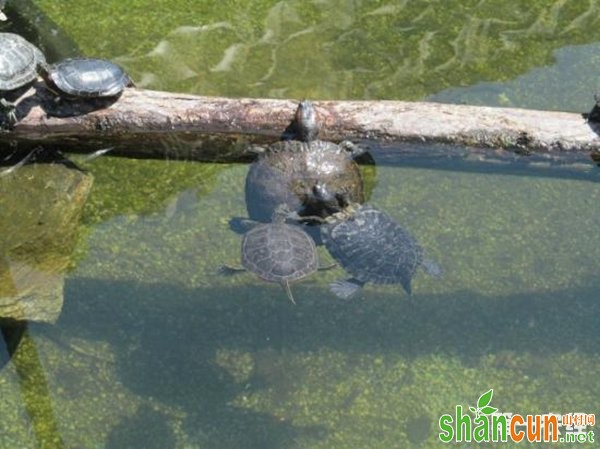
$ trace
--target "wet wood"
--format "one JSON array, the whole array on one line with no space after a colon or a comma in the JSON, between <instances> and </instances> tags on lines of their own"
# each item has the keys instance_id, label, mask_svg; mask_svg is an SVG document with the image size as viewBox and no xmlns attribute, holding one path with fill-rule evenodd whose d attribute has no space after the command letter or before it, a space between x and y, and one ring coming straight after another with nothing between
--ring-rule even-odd
<instances>
[{"instance_id":1,"label":"wet wood","mask_svg":"<svg viewBox=\"0 0 600 449\"><path fill-rule=\"evenodd\" d=\"M25 94L18 107L19 122L13 130L0 134L0 152L10 151L16 145L23 147L42 145L67 150L92 151L105 147L114 147L114 153L128 156L158 158L181 158L232 161L246 158L244 151L248 144L276 140L292 119L298 100L205 97L130 88L115 102L63 101L57 104L42 85L38 84ZM595 154L600 151L599 126L588 122L581 114L574 113L417 102L385 101L315 101L321 124L321 138L336 141L347 139L358 141L369 140L382 144L393 142L446 143L505 150L515 153L531 153L536 152L556 154L574 153Z\"/></svg>"}]
</instances>

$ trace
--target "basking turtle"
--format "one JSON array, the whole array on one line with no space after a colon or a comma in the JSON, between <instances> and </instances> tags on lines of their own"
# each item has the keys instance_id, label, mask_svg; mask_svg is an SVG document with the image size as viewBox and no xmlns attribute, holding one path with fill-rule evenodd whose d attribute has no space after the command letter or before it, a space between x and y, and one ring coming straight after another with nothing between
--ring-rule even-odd
<instances>
[{"instance_id":1,"label":"basking turtle","mask_svg":"<svg viewBox=\"0 0 600 449\"><path fill-rule=\"evenodd\" d=\"M360 203L364 202L363 180L360 170L353 158L364 152L350 142L334 143L317 139L318 129L315 109L311 102L305 100L299 103L294 120L284 135L283 140L264 147L256 146L250 150L259 154L259 158L251 166L246 178L245 193L247 210L250 218L263 222L268 221L276 208L283 203L301 216L323 216L324 212L319 200L313 194L314 186L318 183L326 183L331 191L345 195L353 202Z\"/></svg>"},{"instance_id":2,"label":"basking turtle","mask_svg":"<svg viewBox=\"0 0 600 449\"><path fill-rule=\"evenodd\" d=\"M19 35L12 33L0 33L0 111L3 113L2 122L9 127L13 126L17 121L15 110L15 104L5 98L6 94L26 86L34 81L37 77L37 73L39 68L46 65L45 57L39 49Z\"/></svg>"},{"instance_id":3,"label":"basking turtle","mask_svg":"<svg viewBox=\"0 0 600 449\"><path fill-rule=\"evenodd\" d=\"M371 205L360 205L350 203L338 196L340 207L339 211L330 216L325 223L321 225L321 236L325 246L331 255L353 278L335 281L331 285L332 292L342 298L349 298L368 282L379 284L391 284L400 283L408 294L411 294L411 281L418 267L422 266L428 274L438 277L442 276L441 266L430 260L424 259L423 250L419 243L402 227L387 214ZM332 196L328 195L330 206Z\"/></svg>"},{"instance_id":4,"label":"basking turtle","mask_svg":"<svg viewBox=\"0 0 600 449\"><path fill-rule=\"evenodd\" d=\"M239 268L224 266L220 269L221 274L228 275L247 270L253 272L265 281L279 283L285 290L289 299L295 303L289 284L299 280L313 273L319 269L327 269L332 267L319 267L318 255L313 239L303 230L298 226L285 223L285 218L289 215L289 211L282 212L283 208L279 208L275 213L271 223L251 223L252 228L244 234L241 249L241 260L244 268Z\"/></svg>"},{"instance_id":5,"label":"basking turtle","mask_svg":"<svg viewBox=\"0 0 600 449\"><path fill-rule=\"evenodd\" d=\"M50 90L61 97L70 98L95 98L116 97L121 94L124 88L134 84L125 71L118 65L107 60L90 58L69 58L55 64L44 67L40 70L40 74Z\"/></svg>"}]
</instances>

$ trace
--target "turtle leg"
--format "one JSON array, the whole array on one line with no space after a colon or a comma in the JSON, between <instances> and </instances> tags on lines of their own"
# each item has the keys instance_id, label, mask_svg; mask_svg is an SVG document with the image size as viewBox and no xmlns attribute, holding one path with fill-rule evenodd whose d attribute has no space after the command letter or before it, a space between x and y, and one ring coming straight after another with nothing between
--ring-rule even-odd
<instances>
[{"instance_id":1,"label":"turtle leg","mask_svg":"<svg viewBox=\"0 0 600 449\"><path fill-rule=\"evenodd\" d=\"M3 122L7 125L6 128L11 128L17 123L16 108L15 104L6 100L5 98L0 98L0 111L3 116Z\"/></svg>"},{"instance_id":2,"label":"turtle leg","mask_svg":"<svg viewBox=\"0 0 600 449\"><path fill-rule=\"evenodd\" d=\"M295 301L288 281L287 280L282 282L281 283L282 288L283 287L286 292L287 295L291 302L295 305L296 303Z\"/></svg>"},{"instance_id":3,"label":"turtle leg","mask_svg":"<svg viewBox=\"0 0 600 449\"><path fill-rule=\"evenodd\" d=\"M400 283L408 295L410 296L412 293L411 278L409 277L403 279L402 280L401 278Z\"/></svg>"},{"instance_id":4,"label":"turtle leg","mask_svg":"<svg viewBox=\"0 0 600 449\"><path fill-rule=\"evenodd\" d=\"M291 210L287 204L279 204L276 208L273 214L272 219L273 222L284 222L288 220L299 223L304 223L308 221L314 221L320 224L326 223L326 220L321 217L317 216L303 216L299 215L297 211Z\"/></svg>"},{"instance_id":5,"label":"turtle leg","mask_svg":"<svg viewBox=\"0 0 600 449\"><path fill-rule=\"evenodd\" d=\"M217 270L217 274L224 276L232 276L246 271L246 269L242 267L235 267L227 265L223 265Z\"/></svg>"},{"instance_id":6,"label":"turtle leg","mask_svg":"<svg viewBox=\"0 0 600 449\"><path fill-rule=\"evenodd\" d=\"M364 148L348 140L345 140L339 143L340 147L349 152L352 158L355 158L367 152L367 149Z\"/></svg>"},{"instance_id":7,"label":"turtle leg","mask_svg":"<svg viewBox=\"0 0 600 449\"><path fill-rule=\"evenodd\" d=\"M12 173L29 162L30 159L39 151L39 147L31 151L22 159L14 165L4 170L0 171L0 177L3 177L8 175Z\"/></svg>"},{"instance_id":8,"label":"turtle leg","mask_svg":"<svg viewBox=\"0 0 600 449\"><path fill-rule=\"evenodd\" d=\"M332 269L336 267L337 265L338 264L334 262L332 263L327 265L323 265L318 267L318 271L324 271Z\"/></svg>"},{"instance_id":9,"label":"turtle leg","mask_svg":"<svg viewBox=\"0 0 600 449\"><path fill-rule=\"evenodd\" d=\"M340 298L344 299L348 299L359 291L363 287L365 283L355 278L351 278L347 279L343 279L335 281L330 284L330 291Z\"/></svg>"},{"instance_id":10,"label":"turtle leg","mask_svg":"<svg viewBox=\"0 0 600 449\"><path fill-rule=\"evenodd\" d=\"M260 155L266 153L266 149L264 146L256 145L252 145L244 149L244 153L247 155Z\"/></svg>"},{"instance_id":11,"label":"turtle leg","mask_svg":"<svg viewBox=\"0 0 600 449\"><path fill-rule=\"evenodd\" d=\"M250 230L258 224L258 222L254 220L249 219L240 217L234 217L229 220L229 226L232 231L238 234L244 234Z\"/></svg>"}]
</instances>

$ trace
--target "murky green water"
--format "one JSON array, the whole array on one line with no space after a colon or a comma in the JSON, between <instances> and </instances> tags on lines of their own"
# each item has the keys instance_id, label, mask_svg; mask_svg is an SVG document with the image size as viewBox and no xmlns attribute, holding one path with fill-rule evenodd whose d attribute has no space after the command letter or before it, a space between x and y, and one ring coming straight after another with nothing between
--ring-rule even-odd
<instances>
[{"instance_id":1,"label":"murky green water","mask_svg":"<svg viewBox=\"0 0 600 449\"><path fill-rule=\"evenodd\" d=\"M31 323L11 361L0 372L0 448L427 448L440 446L438 419L457 405L475 405L479 396L493 387L492 405L503 412L526 414L583 412L599 414L600 186L597 167L545 169L467 161L411 161L379 159L370 201L398 220L446 270L441 281L418 273L411 298L398 286L368 286L355 298L344 302L329 292L328 283L344 275L340 268L318 273L292 287L298 304L293 307L279 286L264 283L249 273L231 278L216 275L220 264L239 262L240 236L229 230L228 219L246 215L243 191L247 166L173 161L141 161L104 157L88 162L72 157L94 175L94 185L83 210L78 238L64 286L64 303L56 325ZM213 95L331 98L419 99L587 111L597 88L600 2L534 1L364 1L264 2L112 1L96 2L41 0L36 3L88 54L119 60L144 87ZM323 248L318 248L323 262L331 260Z\"/></svg>"}]
</instances>

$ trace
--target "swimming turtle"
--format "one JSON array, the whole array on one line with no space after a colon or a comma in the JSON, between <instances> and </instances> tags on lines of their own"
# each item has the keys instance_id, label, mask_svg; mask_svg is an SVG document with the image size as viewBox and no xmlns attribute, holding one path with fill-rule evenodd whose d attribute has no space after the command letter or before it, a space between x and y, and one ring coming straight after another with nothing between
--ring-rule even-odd
<instances>
[{"instance_id":1,"label":"swimming turtle","mask_svg":"<svg viewBox=\"0 0 600 449\"><path fill-rule=\"evenodd\" d=\"M326 183L331 191L346 195L352 202L361 203L365 200L362 175L354 158L364 152L348 140L339 144L317 139L319 129L314 106L310 101L304 100L298 106L294 120L284 135L284 140L265 146L253 146L250 151L258 153L259 157L251 166L246 178L245 191L246 205L250 218L263 222L268 221L276 208L282 204L286 205L293 211L302 216L323 216L324 212L319 200L312 194L314 186L318 183Z\"/></svg>"},{"instance_id":2,"label":"swimming turtle","mask_svg":"<svg viewBox=\"0 0 600 449\"><path fill-rule=\"evenodd\" d=\"M118 65L108 60L91 58L69 58L52 65L42 67L40 74L50 90L61 97L72 98L94 98L115 97L121 94L124 88L134 84L125 71Z\"/></svg>"},{"instance_id":3,"label":"swimming turtle","mask_svg":"<svg viewBox=\"0 0 600 449\"><path fill-rule=\"evenodd\" d=\"M339 207L338 212L333 213L320 227L322 241L331 255L352 277L348 279L335 281L330 286L333 293L342 298L349 298L368 282L379 284L401 284L406 292L411 295L411 281L418 267L422 267L428 274L438 277L442 277L442 268L432 260L425 259L423 249L413 236L386 213L372 205L351 203L342 197L337 196ZM330 207L332 195L326 195ZM317 185L317 190L323 187Z\"/></svg>"},{"instance_id":4,"label":"swimming turtle","mask_svg":"<svg viewBox=\"0 0 600 449\"><path fill-rule=\"evenodd\" d=\"M285 219L289 214L288 208L280 207L275 212L271 223L248 222L251 229L244 234L241 247L241 259L243 268L238 268L227 266L222 266L219 273L228 275L247 270L254 273L265 281L279 283L285 290L289 299L295 303L290 287L290 283L301 279L313 273L319 269L327 269L333 266L319 267L319 259L313 239L299 226L286 223Z\"/></svg>"},{"instance_id":5,"label":"swimming turtle","mask_svg":"<svg viewBox=\"0 0 600 449\"><path fill-rule=\"evenodd\" d=\"M33 82L37 77L37 70L47 64L44 56L38 48L19 35L12 33L0 33L0 110L3 116L2 119L3 124L10 127L16 123L17 119L15 111L15 104L5 98L7 92L15 91Z\"/></svg>"}]
</instances>

